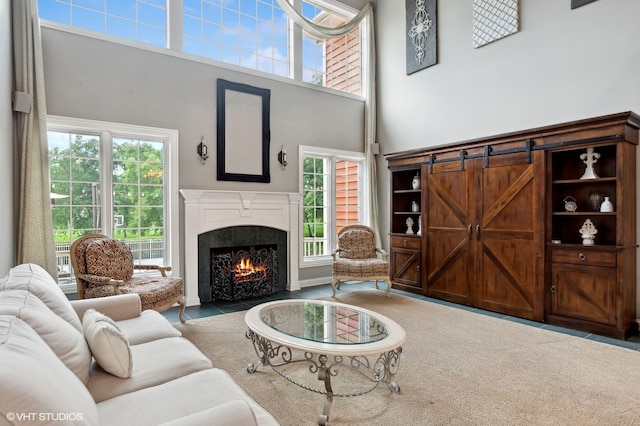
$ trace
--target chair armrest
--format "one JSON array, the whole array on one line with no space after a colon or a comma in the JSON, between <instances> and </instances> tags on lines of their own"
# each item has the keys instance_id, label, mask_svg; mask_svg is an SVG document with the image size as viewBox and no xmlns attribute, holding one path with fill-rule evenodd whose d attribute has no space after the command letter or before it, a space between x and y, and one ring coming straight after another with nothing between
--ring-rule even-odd
<instances>
[{"instance_id":1,"label":"chair armrest","mask_svg":"<svg viewBox=\"0 0 640 426\"><path fill-rule=\"evenodd\" d=\"M333 261L336 261L338 256L341 251L341 249L340 248L336 248L332 253Z\"/></svg>"},{"instance_id":2,"label":"chair armrest","mask_svg":"<svg viewBox=\"0 0 640 426\"><path fill-rule=\"evenodd\" d=\"M92 308L106 315L115 321L130 319L140 316L142 311L140 297L136 294L126 294L86 299L76 300L70 301L81 321L85 311Z\"/></svg>"},{"instance_id":3,"label":"chair armrest","mask_svg":"<svg viewBox=\"0 0 640 426\"><path fill-rule=\"evenodd\" d=\"M376 252L380 253L382 256L383 260L387 260L388 261L389 256L387 252L384 249L376 248Z\"/></svg>"},{"instance_id":4,"label":"chair armrest","mask_svg":"<svg viewBox=\"0 0 640 426\"><path fill-rule=\"evenodd\" d=\"M165 276L166 278L166 272L171 271L173 267L169 266L149 265L134 264L134 269L143 270L158 270L164 278Z\"/></svg>"},{"instance_id":5,"label":"chair armrest","mask_svg":"<svg viewBox=\"0 0 640 426\"><path fill-rule=\"evenodd\" d=\"M121 280L116 280L109 277L100 276L89 274L78 274L77 277L92 284L97 285L104 285L119 286L125 282Z\"/></svg>"}]
</instances>

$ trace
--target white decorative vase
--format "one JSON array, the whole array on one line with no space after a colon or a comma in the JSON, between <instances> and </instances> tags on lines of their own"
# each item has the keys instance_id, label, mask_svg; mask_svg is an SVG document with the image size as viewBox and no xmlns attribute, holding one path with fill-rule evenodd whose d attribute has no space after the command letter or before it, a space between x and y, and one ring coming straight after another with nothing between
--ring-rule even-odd
<instances>
[{"instance_id":1,"label":"white decorative vase","mask_svg":"<svg viewBox=\"0 0 640 426\"><path fill-rule=\"evenodd\" d=\"M418 212L419 210L419 205L416 201L412 201L412 203L411 208L412 212Z\"/></svg>"},{"instance_id":2,"label":"white decorative vase","mask_svg":"<svg viewBox=\"0 0 640 426\"><path fill-rule=\"evenodd\" d=\"M412 183L412 188L415 190L420 189L421 185L420 181L420 177L419 173L416 173L416 176L413 178Z\"/></svg>"},{"instance_id":3,"label":"white decorative vase","mask_svg":"<svg viewBox=\"0 0 640 426\"><path fill-rule=\"evenodd\" d=\"M613 212L614 210L613 204L612 203L609 198L605 196L603 201L600 207L600 211L603 212Z\"/></svg>"}]
</instances>

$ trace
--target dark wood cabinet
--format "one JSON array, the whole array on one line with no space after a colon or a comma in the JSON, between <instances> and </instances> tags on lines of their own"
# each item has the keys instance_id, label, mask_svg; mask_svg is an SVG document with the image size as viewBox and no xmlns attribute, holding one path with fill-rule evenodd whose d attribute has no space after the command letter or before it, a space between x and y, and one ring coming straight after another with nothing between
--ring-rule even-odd
<instances>
[{"instance_id":1,"label":"dark wood cabinet","mask_svg":"<svg viewBox=\"0 0 640 426\"><path fill-rule=\"evenodd\" d=\"M621 113L453 144L387 155L391 177L391 226L392 282L399 288L458 303L515 316L625 339L636 331L636 210L636 151L640 118L632 113ZM412 215L410 206L419 196L421 235L404 235L406 218ZM587 218L598 229L593 246L585 246L579 231ZM585 179L584 153L591 147L598 157L594 166L597 176ZM409 191L410 180L418 172L422 178L419 193ZM614 204L614 212L600 212L600 203L606 195ZM569 212L565 207L566 200L575 200L578 209Z\"/></svg>"}]
</instances>

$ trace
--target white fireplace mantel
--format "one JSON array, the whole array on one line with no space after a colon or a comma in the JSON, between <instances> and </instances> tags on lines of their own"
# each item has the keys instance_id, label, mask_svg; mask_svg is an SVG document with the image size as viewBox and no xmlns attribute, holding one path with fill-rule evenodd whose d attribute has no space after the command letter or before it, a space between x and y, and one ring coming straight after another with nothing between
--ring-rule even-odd
<instances>
[{"instance_id":1,"label":"white fireplace mantel","mask_svg":"<svg viewBox=\"0 0 640 426\"><path fill-rule=\"evenodd\" d=\"M180 193L184 200L184 212L185 270L184 274L185 288L185 298L188 306L201 304L198 294L198 236L207 232L228 227L245 225L264 226L286 231L288 236L287 289L292 290L301 289L298 277L299 231L299 209L301 197L299 193L206 190L180 189Z\"/></svg>"}]
</instances>

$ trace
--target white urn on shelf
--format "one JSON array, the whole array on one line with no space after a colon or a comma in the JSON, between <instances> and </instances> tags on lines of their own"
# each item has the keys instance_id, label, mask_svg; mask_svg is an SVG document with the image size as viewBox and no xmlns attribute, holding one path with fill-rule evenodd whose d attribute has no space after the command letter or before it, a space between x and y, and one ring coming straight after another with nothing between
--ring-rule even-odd
<instances>
[{"instance_id":1,"label":"white urn on shelf","mask_svg":"<svg viewBox=\"0 0 640 426\"><path fill-rule=\"evenodd\" d=\"M418 174L417 172L412 181L412 188L415 190L420 189L421 185L419 172Z\"/></svg>"},{"instance_id":2,"label":"white urn on shelf","mask_svg":"<svg viewBox=\"0 0 640 426\"><path fill-rule=\"evenodd\" d=\"M596 235L598 231L590 219L586 219L579 231L582 237L583 241L583 245L590 246L594 245L595 233Z\"/></svg>"}]
</instances>

